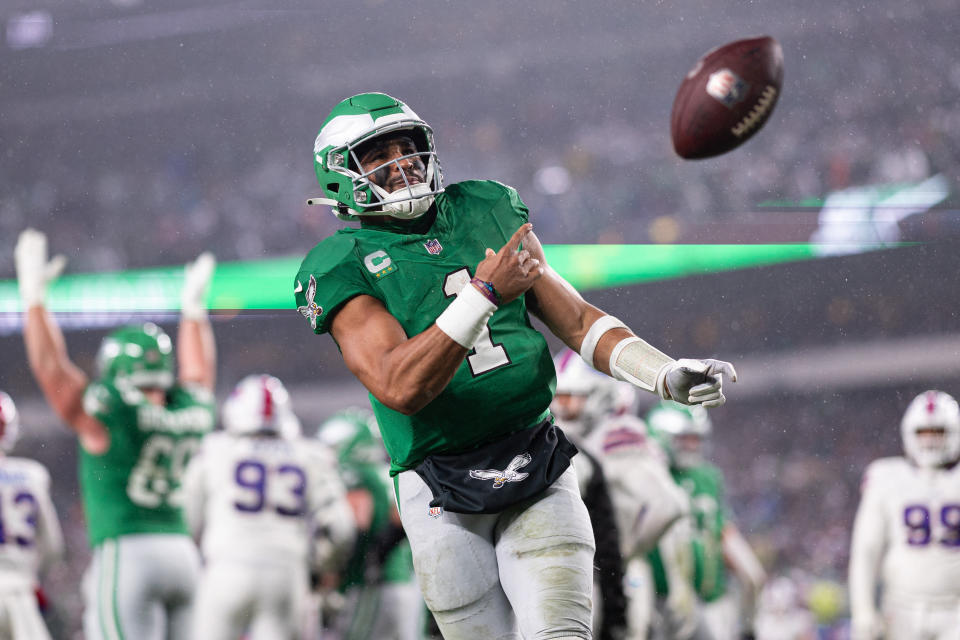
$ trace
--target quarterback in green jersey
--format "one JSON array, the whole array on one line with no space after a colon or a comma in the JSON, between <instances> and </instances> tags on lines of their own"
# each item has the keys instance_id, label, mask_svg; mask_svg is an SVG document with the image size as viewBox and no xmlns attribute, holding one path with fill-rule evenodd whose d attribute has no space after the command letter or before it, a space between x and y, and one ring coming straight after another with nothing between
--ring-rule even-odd
<instances>
[{"instance_id":1,"label":"quarterback in green jersey","mask_svg":"<svg viewBox=\"0 0 960 640\"><path fill-rule=\"evenodd\" d=\"M766 578L763 568L730 516L726 503L723 475L718 467L709 462L705 453L713 426L704 409L685 407L669 402L656 405L648 414L647 421L650 429L668 451L671 473L675 481L690 496L692 523L692 538L690 542L693 564L693 585L701 602L704 620L715 640L734 640L741 633L751 632L756 598ZM666 595L667 588L661 560L654 552L653 561L659 595ZM728 569L738 578L739 595L728 588Z\"/></svg>"},{"instance_id":2,"label":"quarterback in green jersey","mask_svg":"<svg viewBox=\"0 0 960 640\"><path fill-rule=\"evenodd\" d=\"M634 335L624 323L588 303L547 264L542 247L528 220L528 210L514 189L493 181L467 181L444 187L431 128L402 102L382 93L365 93L341 101L323 123L314 143L314 167L324 196L309 202L331 205L337 217L361 222L325 238L305 257L294 283L297 307L315 333L330 333L340 348L345 364L367 389L391 461L400 512L424 598L445 638L590 638L594 539L569 458L576 452L549 417L556 374L546 341L531 323L531 312L556 336L599 371L679 402L715 406L723 403L722 377L736 378L732 364L717 360L674 360Z\"/></svg>"},{"instance_id":3,"label":"quarterback in green jersey","mask_svg":"<svg viewBox=\"0 0 960 640\"><path fill-rule=\"evenodd\" d=\"M104 339L97 356L99 380L93 381L69 358L61 329L45 307L46 287L64 265L61 257L48 261L46 236L29 228L21 233L14 255L25 314L24 338L30 367L48 403L79 439L79 476L92 560L84 579L84 635L89 640L114 640L146 638L189 639L194 589L200 566L199 554L187 530L181 506L180 476L203 435L214 427L215 343L203 300L215 265L212 255L204 254L186 268L177 350L178 373L175 377L171 339L152 322L118 329Z\"/></svg>"}]
</instances>

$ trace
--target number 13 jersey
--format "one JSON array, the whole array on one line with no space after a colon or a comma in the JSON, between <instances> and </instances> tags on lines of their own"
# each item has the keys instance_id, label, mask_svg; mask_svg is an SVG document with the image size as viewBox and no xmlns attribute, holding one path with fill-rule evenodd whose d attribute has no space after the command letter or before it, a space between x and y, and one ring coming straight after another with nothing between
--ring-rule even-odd
<instances>
[{"instance_id":1,"label":"number 13 jersey","mask_svg":"<svg viewBox=\"0 0 960 640\"><path fill-rule=\"evenodd\" d=\"M864 559L883 557L879 575L884 586L884 599L901 603L955 601L960 597L960 464L948 469L926 469L917 467L902 457L878 459L868 467L863 480L863 492L854 527L852 555Z\"/></svg>"},{"instance_id":2,"label":"number 13 jersey","mask_svg":"<svg viewBox=\"0 0 960 640\"><path fill-rule=\"evenodd\" d=\"M318 335L329 331L331 316L356 295L368 295L380 300L411 338L428 329L472 276L477 264L484 259L486 249L499 250L528 217L528 211L513 188L491 181L467 181L451 185L436 199L434 208L415 222L343 228L317 245L305 258L296 277L295 293L298 309ZM406 416L370 398L392 464L391 473L412 469L429 454L461 452L545 420L555 385L555 371L546 342L530 322L523 296L498 309L444 391L415 415Z\"/></svg>"}]
</instances>

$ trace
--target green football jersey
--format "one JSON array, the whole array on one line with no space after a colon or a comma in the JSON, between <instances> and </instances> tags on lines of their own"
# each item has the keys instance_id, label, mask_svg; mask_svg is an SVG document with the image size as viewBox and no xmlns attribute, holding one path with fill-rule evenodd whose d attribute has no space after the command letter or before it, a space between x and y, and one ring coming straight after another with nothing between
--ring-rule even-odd
<instances>
[{"instance_id":1,"label":"green football jersey","mask_svg":"<svg viewBox=\"0 0 960 640\"><path fill-rule=\"evenodd\" d=\"M498 251L528 218L528 211L514 189L493 181L468 181L448 186L425 216L408 224L371 225L342 229L318 244L305 258L296 277L295 294L298 308L318 335L328 331L331 317L346 302L359 294L378 298L411 338L429 328L472 276L487 247ZM523 296L499 308L488 322L488 329L477 341L443 392L416 414L407 416L386 407L371 395L371 402L392 464L391 474L415 467L429 454L462 452L512 432L532 426L545 419L555 386L555 371L545 339L531 324Z\"/></svg>"},{"instance_id":2,"label":"green football jersey","mask_svg":"<svg viewBox=\"0 0 960 640\"><path fill-rule=\"evenodd\" d=\"M694 529L692 547L694 566L694 588L704 602L711 602L721 597L726 590L726 571L722 548L722 534L726 521L722 472L715 465L705 464L687 469L671 468L673 479L690 495ZM661 560L655 550L652 561L658 594L665 595L668 588Z\"/></svg>"},{"instance_id":3,"label":"green football jersey","mask_svg":"<svg viewBox=\"0 0 960 640\"><path fill-rule=\"evenodd\" d=\"M359 532L351 557L344 571L340 586L342 592L353 586L366 585L368 564L371 560L367 555L374 552L372 546L376 539L389 525L393 499L390 494L392 489L384 480L386 476L386 464L382 466L368 463L355 463L341 460L341 476L348 490L360 489L369 492L373 502L373 513L369 531ZM408 540L404 539L387 554L382 567L378 567L379 579L385 583L409 582L413 575L412 556Z\"/></svg>"},{"instance_id":4,"label":"green football jersey","mask_svg":"<svg viewBox=\"0 0 960 640\"><path fill-rule=\"evenodd\" d=\"M180 477L203 435L213 428L215 420L215 402L212 394L203 388L174 386L168 393L168 403L163 407L151 404L138 389L126 385L102 381L89 384L84 395L84 407L87 413L99 419L109 431L110 445L106 454L94 455L80 448L79 476L90 543L93 547L106 539L133 533L189 533L181 509Z\"/></svg>"}]
</instances>

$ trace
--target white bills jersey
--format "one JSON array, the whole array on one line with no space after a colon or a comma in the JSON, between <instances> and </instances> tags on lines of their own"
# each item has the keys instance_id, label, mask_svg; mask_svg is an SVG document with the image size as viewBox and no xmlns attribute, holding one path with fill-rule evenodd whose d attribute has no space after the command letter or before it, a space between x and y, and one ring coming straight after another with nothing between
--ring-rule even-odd
<instances>
[{"instance_id":1,"label":"white bills jersey","mask_svg":"<svg viewBox=\"0 0 960 640\"><path fill-rule=\"evenodd\" d=\"M304 565L310 556L314 525L325 518L342 519L351 527L351 515L345 499L345 491L338 475L336 460L328 448L313 439L248 436L238 436L220 431L205 436L199 452L191 461L184 481L186 514L191 531L201 533L201 550L206 562L221 560L290 562Z\"/></svg>"},{"instance_id":2,"label":"white bills jersey","mask_svg":"<svg viewBox=\"0 0 960 640\"><path fill-rule=\"evenodd\" d=\"M31 590L38 584L38 572L63 552L63 540L59 521L50 498L50 476L45 467L36 461L22 458L0 456L0 588L7 590L11 588L26 588Z\"/></svg>"},{"instance_id":3,"label":"white bills jersey","mask_svg":"<svg viewBox=\"0 0 960 640\"><path fill-rule=\"evenodd\" d=\"M960 464L948 469L920 468L901 457L877 459L866 470L863 481L862 495L853 530L850 571L851 605L855 619L859 614L869 615L874 609L874 594L878 581L882 585L884 608L922 604L926 606L956 608L960 603Z\"/></svg>"}]
</instances>

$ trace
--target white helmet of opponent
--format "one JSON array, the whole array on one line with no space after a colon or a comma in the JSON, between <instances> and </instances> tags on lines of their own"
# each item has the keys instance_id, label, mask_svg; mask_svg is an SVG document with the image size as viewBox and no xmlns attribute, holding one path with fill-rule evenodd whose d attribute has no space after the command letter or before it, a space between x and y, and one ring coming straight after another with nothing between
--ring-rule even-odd
<instances>
[{"instance_id":1,"label":"white helmet of opponent","mask_svg":"<svg viewBox=\"0 0 960 640\"><path fill-rule=\"evenodd\" d=\"M960 409L956 400L950 395L942 391L930 390L917 396L910 404L905 412L901 422L901 434L906 455L919 466L930 468L952 463L960 459Z\"/></svg>"},{"instance_id":2,"label":"white helmet of opponent","mask_svg":"<svg viewBox=\"0 0 960 640\"><path fill-rule=\"evenodd\" d=\"M565 348L555 356L554 363L557 374L556 396L572 396L580 398L571 404L555 399L551 409L564 429L580 435L585 436L606 417L633 411L636 400L636 389L630 383L619 381L593 369L575 352Z\"/></svg>"},{"instance_id":3,"label":"white helmet of opponent","mask_svg":"<svg viewBox=\"0 0 960 640\"><path fill-rule=\"evenodd\" d=\"M301 435L301 426L299 420L293 411L289 394L280 380L273 376L264 374L254 374L246 377L238 383L223 405L222 420L224 428L227 432L237 435L249 435L261 433L272 433L288 439Z\"/></svg>"},{"instance_id":4,"label":"white helmet of opponent","mask_svg":"<svg viewBox=\"0 0 960 640\"><path fill-rule=\"evenodd\" d=\"M20 423L18 411L11 397L6 392L0 391L0 449L6 452L12 450L19 436Z\"/></svg>"}]
</instances>

